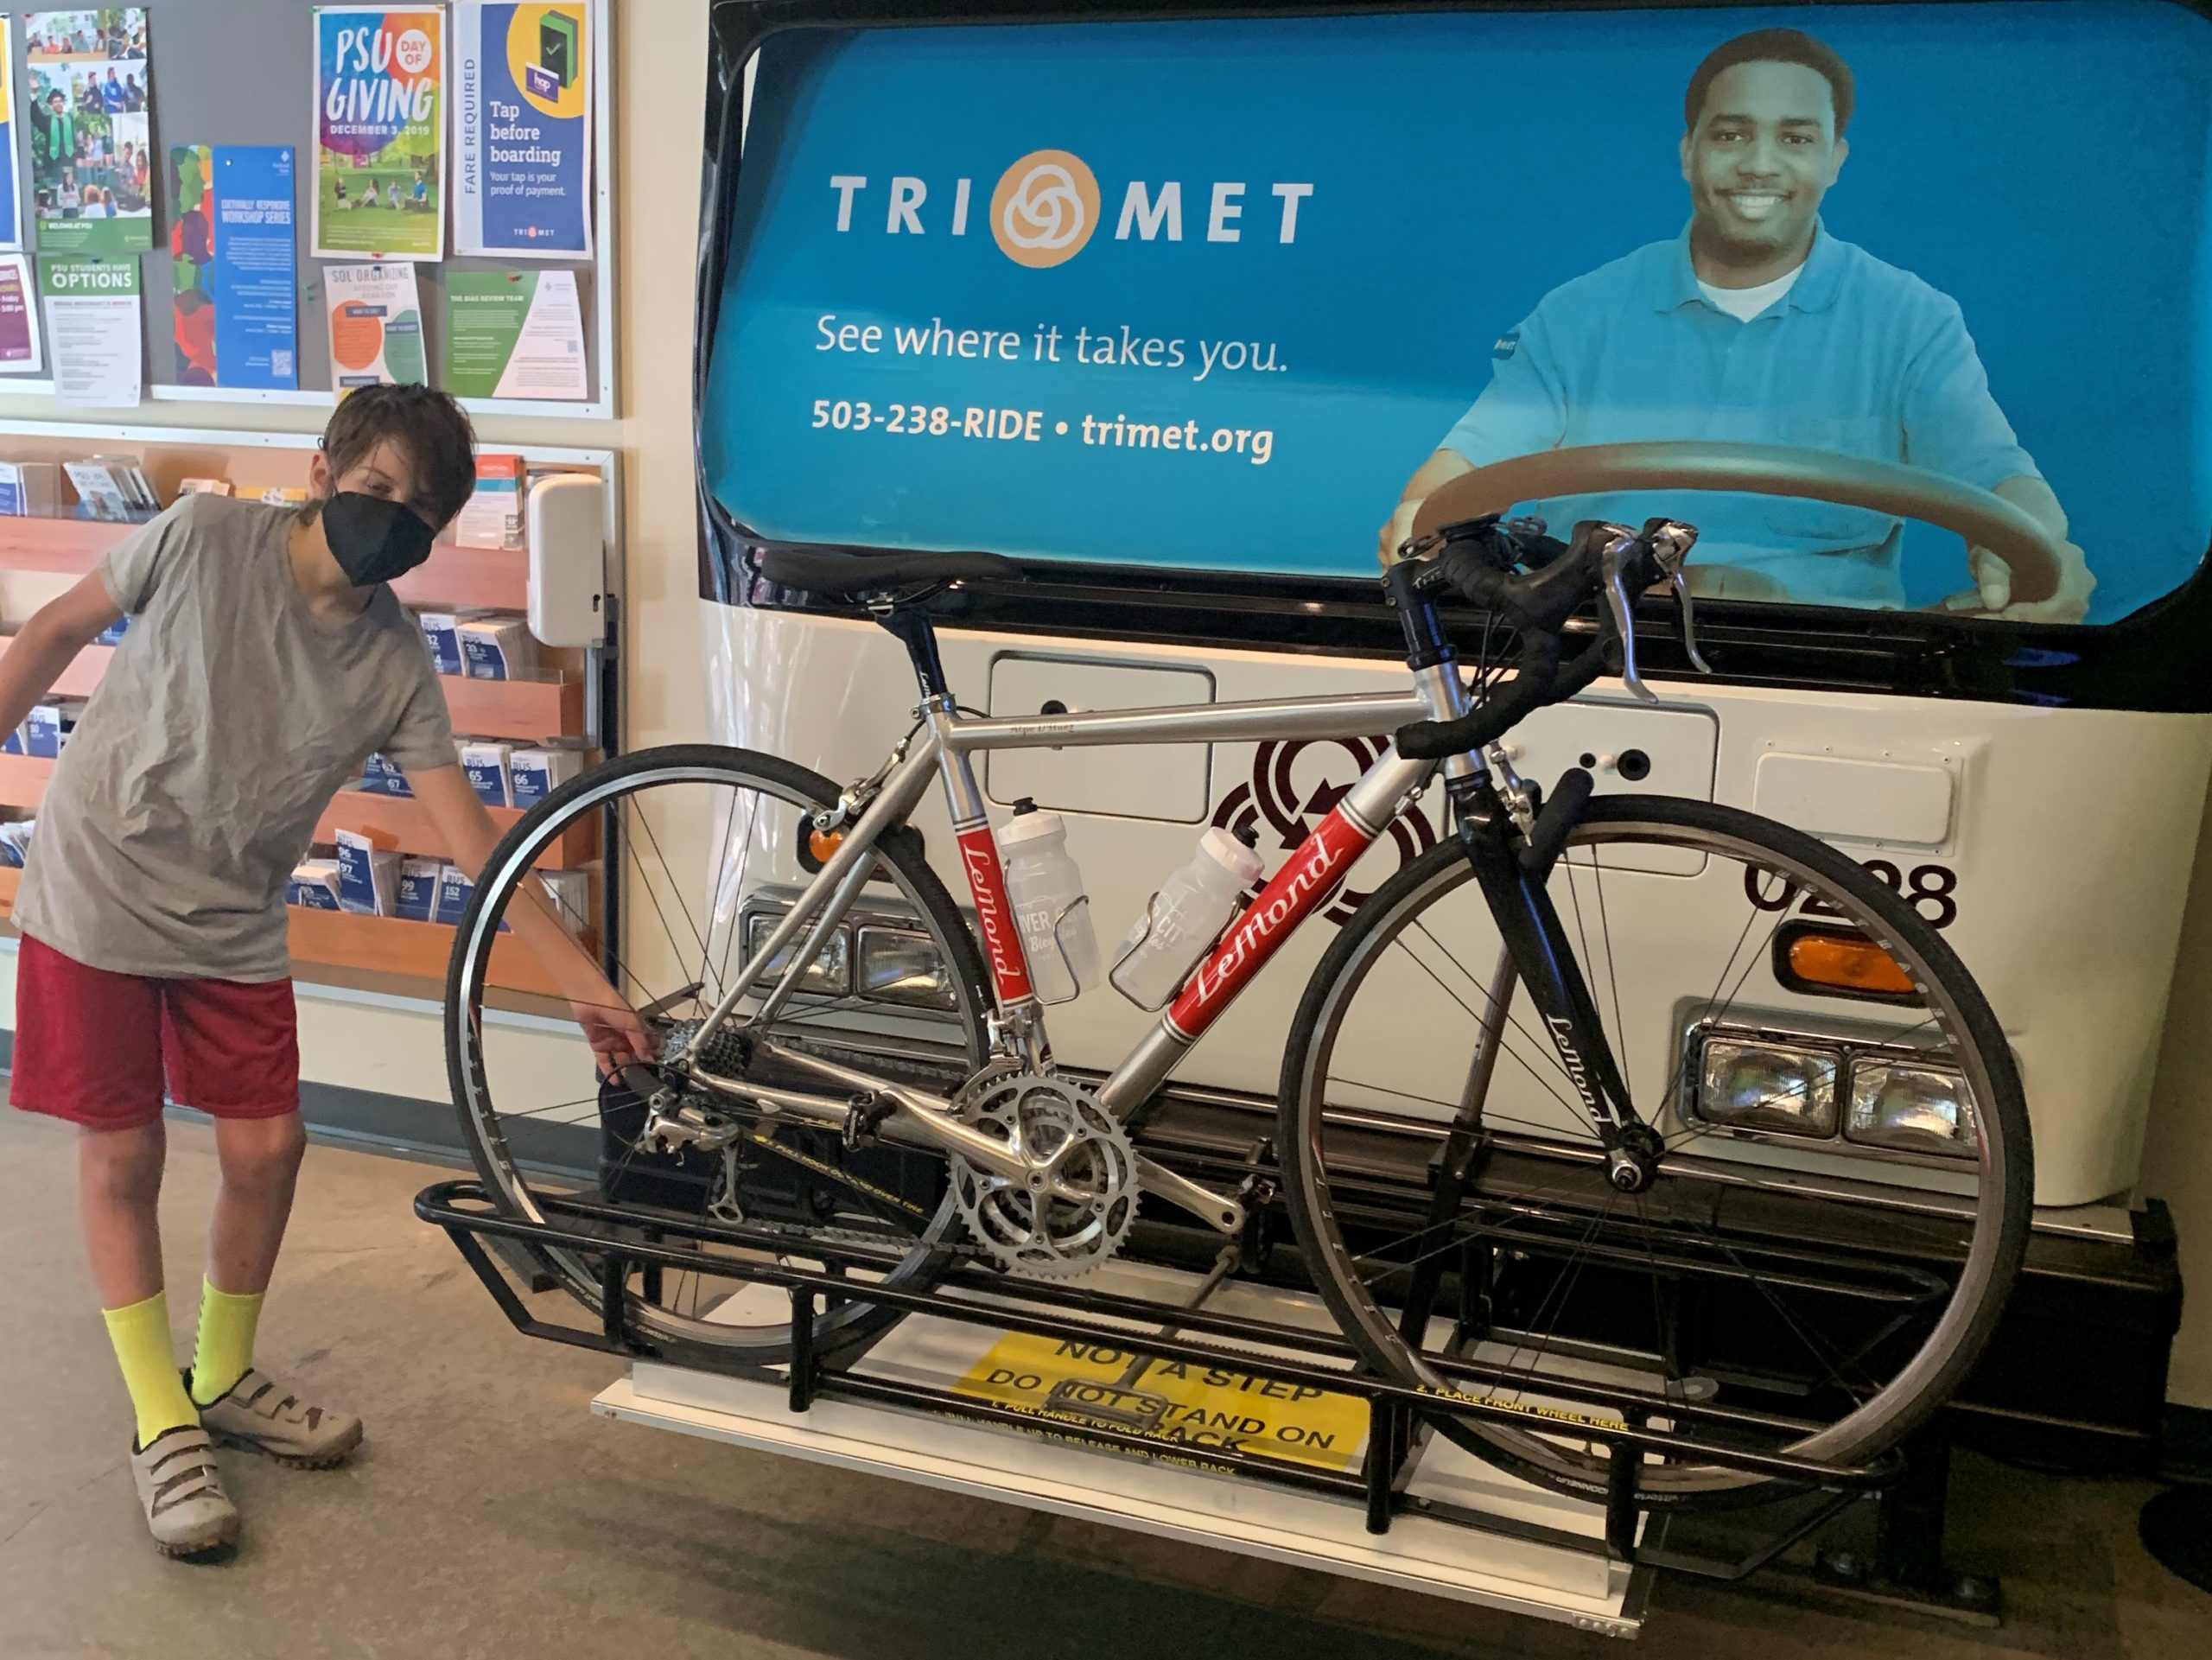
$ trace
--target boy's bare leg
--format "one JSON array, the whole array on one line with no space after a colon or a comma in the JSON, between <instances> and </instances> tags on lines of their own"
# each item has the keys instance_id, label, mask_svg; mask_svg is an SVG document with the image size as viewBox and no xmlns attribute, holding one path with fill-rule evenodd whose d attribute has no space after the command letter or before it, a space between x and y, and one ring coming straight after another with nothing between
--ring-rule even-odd
<instances>
[{"instance_id":1,"label":"boy's bare leg","mask_svg":"<svg viewBox=\"0 0 2212 1660\"><path fill-rule=\"evenodd\" d=\"M92 1273L104 1308L118 1309L138 1304L162 1291L164 1285L158 1221L158 1201L165 1156L165 1126L158 1120L146 1125L122 1129L79 1129L79 1206Z\"/></svg>"},{"instance_id":2,"label":"boy's bare leg","mask_svg":"<svg viewBox=\"0 0 2212 1660\"><path fill-rule=\"evenodd\" d=\"M252 1352L261 1306L284 1235L307 1139L296 1111L275 1118L218 1119L216 1131L222 1179L211 1232L210 1257L190 1391L207 1429L225 1444L248 1448L296 1465L321 1468L343 1460L363 1439L359 1418L302 1399L295 1390L253 1366Z\"/></svg>"},{"instance_id":3,"label":"boy's bare leg","mask_svg":"<svg viewBox=\"0 0 2212 1660\"><path fill-rule=\"evenodd\" d=\"M263 1301L287 1225L307 1138L296 1111L275 1117L218 1120L215 1128L221 1179L211 1225L209 1254L192 1376L192 1398L203 1409L227 1393L249 1373Z\"/></svg>"},{"instance_id":4,"label":"boy's bare leg","mask_svg":"<svg viewBox=\"0 0 2212 1660\"><path fill-rule=\"evenodd\" d=\"M217 1120L214 1129L222 1177L212 1222L207 1281L219 1290L235 1295L259 1294L267 1289L285 1232L307 1138L296 1112L276 1117Z\"/></svg>"}]
</instances>

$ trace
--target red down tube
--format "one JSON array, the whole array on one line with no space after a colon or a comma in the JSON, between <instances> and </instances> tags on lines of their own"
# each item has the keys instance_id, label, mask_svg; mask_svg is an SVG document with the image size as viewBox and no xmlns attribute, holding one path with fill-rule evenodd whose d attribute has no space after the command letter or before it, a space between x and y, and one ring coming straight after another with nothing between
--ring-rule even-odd
<instances>
[{"instance_id":1,"label":"red down tube","mask_svg":"<svg viewBox=\"0 0 2212 1660\"><path fill-rule=\"evenodd\" d=\"M976 910L979 930L1001 1006L1008 1006L1033 996L1033 989L1018 931L1014 925L995 839L987 823L957 833L957 840Z\"/></svg>"},{"instance_id":2,"label":"red down tube","mask_svg":"<svg viewBox=\"0 0 2212 1660\"><path fill-rule=\"evenodd\" d=\"M1165 1018L1174 1031L1192 1041L1199 1038L1316 906L1325 901L1374 839L1338 806L1330 811L1237 920L1211 958L1202 964L1169 1008Z\"/></svg>"}]
</instances>

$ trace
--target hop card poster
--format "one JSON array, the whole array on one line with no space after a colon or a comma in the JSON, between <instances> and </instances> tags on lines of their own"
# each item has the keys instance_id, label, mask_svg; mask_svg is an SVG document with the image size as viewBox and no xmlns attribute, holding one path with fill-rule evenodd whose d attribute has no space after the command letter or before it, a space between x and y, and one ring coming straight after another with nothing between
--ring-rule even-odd
<instances>
[{"instance_id":1,"label":"hop card poster","mask_svg":"<svg viewBox=\"0 0 2212 1660\"><path fill-rule=\"evenodd\" d=\"M583 259L591 254L591 144L596 48L589 27L589 8L580 0L552 4L481 3L470 0L454 7L455 80L454 239L457 253Z\"/></svg>"},{"instance_id":2,"label":"hop card poster","mask_svg":"<svg viewBox=\"0 0 2212 1660\"><path fill-rule=\"evenodd\" d=\"M313 251L317 257L372 255L389 259L438 260L443 255L444 156L443 135L444 16L442 8L318 7L315 11L317 164L313 203Z\"/></svg>"},{"instance_id":3,"label":"hop card poster","mask_svg":"<svg viewBox=\"0 0 2212 1660\"><path fill-rule=\"evenodd\" d=\"M135 7L27 13L22 21L26 41L27 123L33 144L32 176L37 246L41 252L103 255L136 252L152 247L150 127L152 100L145 8Z\"/></svg>"},{"instance_id":4,"label":"hop card poster","mask_svg":"<svg viewBox=\"0 0 2212 1660\"><path fill-rule=\"evenodd\" d=\"M171 245L176 380L181 385L288 390L296 388L297 278L294 232L294 150L289 146L194 146L171 148Z\"/></svg>"}]
</instances>

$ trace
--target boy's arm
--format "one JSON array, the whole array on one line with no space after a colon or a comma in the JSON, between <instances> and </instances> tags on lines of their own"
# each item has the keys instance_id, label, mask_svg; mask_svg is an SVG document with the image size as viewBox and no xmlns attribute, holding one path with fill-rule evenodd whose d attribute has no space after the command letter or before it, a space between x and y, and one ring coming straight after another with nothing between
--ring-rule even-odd
<instances>
[{"instance_id":1,"label":"boy's arm","mask_svg":"<svg viewBox=\"0 0 2212 1660\"><path fill-rule=\"evenodd\" d=\"M41 607L7 644L0 657L0 733L13 729L22 722L82 649L123 615L97 571L83 578L61 596Z\"/></svg>"},{"instance_id":2,"label":"boy's arm","mask_svg":"<svg viewBox=\"0 0 2212 1660\"><path fill-rule=\"evenodd\" d=\"M652 1040L642 1022L563 924L549 898L533 884L525 883L518 890L524 903L509 905L504 919L546 970L582 1026L603 1071L611 1072L630 1060L649 1061L654 1057ZM479 881L500 835L459 764L410 772L408 782L448 843L454 862Z\"/></svg>"}]
</instances>

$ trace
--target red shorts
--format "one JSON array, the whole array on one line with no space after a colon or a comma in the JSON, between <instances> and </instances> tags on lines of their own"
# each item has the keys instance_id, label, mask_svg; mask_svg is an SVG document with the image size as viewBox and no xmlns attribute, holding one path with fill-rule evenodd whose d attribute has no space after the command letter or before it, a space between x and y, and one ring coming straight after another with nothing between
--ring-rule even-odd
<instances>
[{"instance_id":1,"label":"red shorts","mask_svg":"<svg viewBox=\"0 0 2212 1660\"><path fill-rule=\"evenodd\" d=\"M291 980L250 983L206 978L157 978L108 971L81 964L27 935L21 938L16 972L16 1021L10 1094L13 1105L98 1129L124 1129L155 1123L164 1108L164 1089L175 1102L221 1118L267 1118L297 1110L299 1070L296 1007Z\"/></svg>"}]
</instances>

